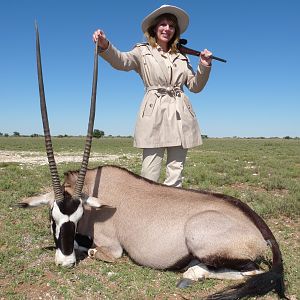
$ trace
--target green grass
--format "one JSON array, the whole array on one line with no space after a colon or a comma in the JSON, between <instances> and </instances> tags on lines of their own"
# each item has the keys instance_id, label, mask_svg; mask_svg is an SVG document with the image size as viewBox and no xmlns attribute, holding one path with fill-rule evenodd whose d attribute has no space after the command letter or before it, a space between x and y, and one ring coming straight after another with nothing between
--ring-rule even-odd
<instances>
[{"instance_id":1,"label":"green grass","mask_svg":"<svg viewBox=\"0 0 300 300\"><path fill-rule=\"evenodd\" d=\"M40 193L51 186L48 166L0 162L0 299L80 299L189 299L200 298L233 283L224 281L208 280L196 284L192 287L184 290L177 289L176 284L181 277L180 273L158 271L136 265L125 256L114 264L91 260L87 258L83 260L73 269L65 269L54 266L53 240L50 233L47 207L25 210L15 207L21 198ZM300 187L300 140L262 139L206 139L203 146L189 150L184 175L184 187L189 188L210 190L238 197L262 215L278 240L283 254L288 294L295 299L300 298L299 239ZM141 168L141 151L132 147L132 138L105 138L93 141L92 152L110 155L117 154L120 158L116 161L95 162L89 163L91 167L101 164L114 163L125 167L138 174ZM29 157L31 152L39 152L44 155L44 138L0 137L0 151L25 151ZM77 154L83 152L84 138L70 138L53 138L55 153L65 152ZM58 164L58 168L61 178L66 170L79 168L81 163ZM275 295L271 293L263 299L276 299ZM163 181L164 171L160 179Z\"/></svg>"},{"instance_id":2,"label":"green grass","mask_svg":"<svg viewBox=\"0 0 300 300\"><path fill-rule=\"evenodd\" d=\"M92 147L92 151L93 151L105 154L138 153L136 152L140 151L132 147L132 139L128 138L124 138L109 138L93 139ZM30 151L45 152L44 137L0 137L0 150L21 151ZM71 152L69 153L83 152L85 137L66 137L64 138L52 137L53 147L55 152Z\"/></svg>"}]
</instances>

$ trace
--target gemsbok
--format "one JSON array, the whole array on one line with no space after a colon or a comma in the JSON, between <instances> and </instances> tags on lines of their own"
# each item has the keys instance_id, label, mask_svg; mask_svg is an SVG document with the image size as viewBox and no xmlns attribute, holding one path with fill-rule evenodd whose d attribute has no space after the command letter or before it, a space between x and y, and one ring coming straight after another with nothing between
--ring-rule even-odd
<instances>
[{"instance_id":1,"label":"gemsbok","mask_svg":"<svg viewBox=\"0 0 300 300\"><path fill-rule=\"evenodd\" d=\"M76 260L75 249L85 249L92 257L111 262L121 257L124 250L136 264L158 269L175 269L183 271L183 276L177 287L185 287L200 279L208 278L237 279L242 281L236 285L208 297L207 299L238 299L251 296L263 295L271 291L276 292L280 298L285 298L285 294L282 256L277 242L273 234L262 218L253 211L248 205L237 199L226 195L203 191L169 187L143 178L123 168L112 166L102 166L92 169L87 169L91 146L95 111L98 65L97 45L94 54L94 68L90 115L88 130L82 164L80 170L65 173L64 183L61 185L54 157L46 108L40 51L39 32L36 24L36 40L37 62L41 109L45 138L46 149L52 180L53 192L25 199L19 205L23 207L33 207L43 204L50 205L51 227L56 247L55 264L67 267L75 266ZM259 261L267 257L268 252L272 252L272 260L267 270L260 270Z\"/></svg>"}]
</instances>

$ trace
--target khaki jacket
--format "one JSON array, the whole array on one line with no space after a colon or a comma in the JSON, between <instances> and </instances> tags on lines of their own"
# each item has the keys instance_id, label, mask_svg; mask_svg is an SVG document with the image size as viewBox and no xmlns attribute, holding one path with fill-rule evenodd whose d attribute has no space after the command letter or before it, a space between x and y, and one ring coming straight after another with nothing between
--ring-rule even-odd
<instances>
[{"instance_id":1,"label":"khaki jacket","mask_svg":"<svg viewBox=\"0 0 300 300\"><path fill-rule=\"evenodd\" d=\"M200 62L195 73L189 63L187 57L180 53L170 54L170 64L167 66L159 50L145 43L136 45L130 52L121 52L110 43L108 49L99 53L113 68L126 71L135 70L140 76L143 81L145 88L145 95L138 114L137 119L134 137L134 146L140 148L152 148L178 146L182 145L183 148L190 148L202 144L201 134L196 117L191 104L188 98L183 91L183 86L185 86L192 92L200 92L204 87L209 77L211 67L204 66Z\"/></svg>"}]
</instances>

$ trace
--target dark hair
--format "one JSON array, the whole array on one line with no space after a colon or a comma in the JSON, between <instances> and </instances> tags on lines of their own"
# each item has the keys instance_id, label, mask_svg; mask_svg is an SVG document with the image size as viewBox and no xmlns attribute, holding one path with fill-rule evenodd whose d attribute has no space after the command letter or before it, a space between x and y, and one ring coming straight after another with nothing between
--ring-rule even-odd
<instances>
[{"instance_id":1,"label":"dark hair","mask_svg":"<svg viewBox=\"0 0 300 300\"><path fill-rule=\"evenodd\" d=\"M157 25L161 20L166 18L168 20L173 22L175 28L175 32L173 38L169 41L168 45L171 51L171 53L176 53L177 51L177 44L180 38L180 29L178 23L177 17L176 16L172 14L167 13L165 14L159 15L158 17L154 19L150 26L148 28L145 33L145 35L149 44L153 47L157 47L156 36L156 34L155 29Z\"/></svg>"}]
</instances>

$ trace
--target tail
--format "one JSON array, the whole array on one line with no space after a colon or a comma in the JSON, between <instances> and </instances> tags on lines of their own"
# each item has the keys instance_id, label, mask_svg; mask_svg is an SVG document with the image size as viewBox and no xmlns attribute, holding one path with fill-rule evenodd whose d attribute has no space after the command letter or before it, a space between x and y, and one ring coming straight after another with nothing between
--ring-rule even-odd
<instances>
[{"instance_id":1,"label":"tail","mask_svg":"<svg viewBox=\"0 0 300 300\"><path fill-rule=\"evenodd\" d=\"M250 278L244 282L240 284L230 287L220 292L214 294L205 298L208 300L231 300L251 297L264 295L271 291L275 291L278 295L280 299L288 299L285 295L284 291L285 291L283 279L283 271L282 264L277 265L273 265L271 269L264 273L256 275Z\"/></svg>"},{"instance_id":2,"label":"tail","mask_svg":"<svg viewBox=\"0 0 300 300\"><path fill-rule=\"evenodd\" d=\"M260 231L263 237L271 249L273 258L271 268L266 272L252 276L244 282L234 286L225 289L206 298L208 300L218 300L216 299L229 300L240 299L246 297L264 295L271 291L273 291L277 293L280 299L289 299L285 296L284 275L282 256L279 246L271 230L262 218L247 205L239 200L232 197L227 197L230 202L241 209L253 222Z\"/></svg>"}]
</instances>

